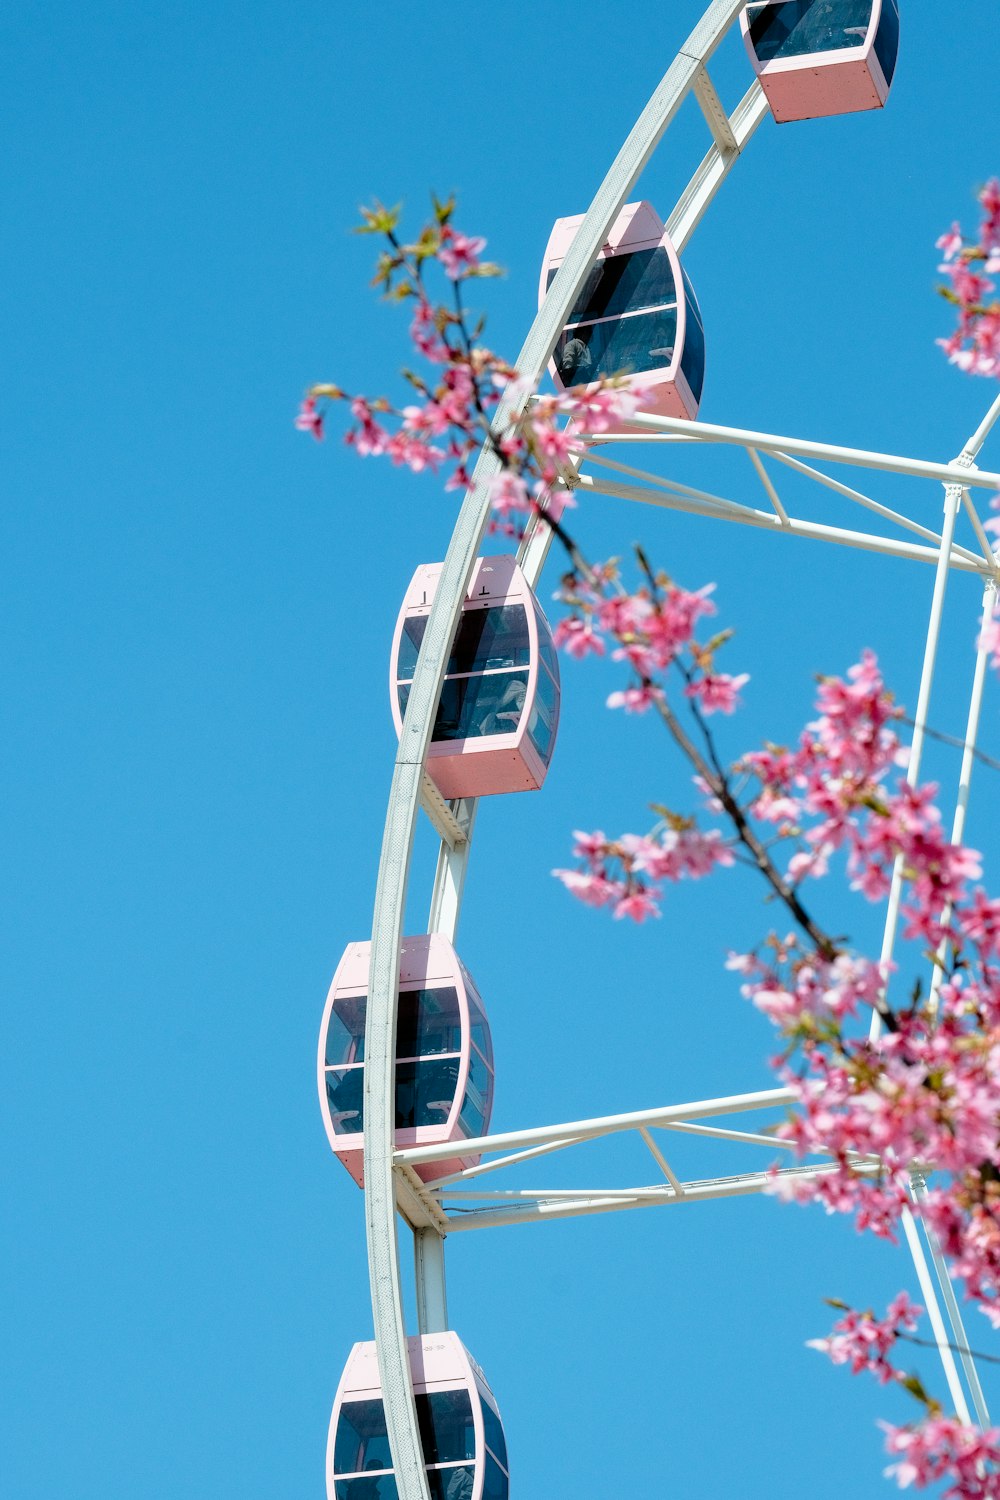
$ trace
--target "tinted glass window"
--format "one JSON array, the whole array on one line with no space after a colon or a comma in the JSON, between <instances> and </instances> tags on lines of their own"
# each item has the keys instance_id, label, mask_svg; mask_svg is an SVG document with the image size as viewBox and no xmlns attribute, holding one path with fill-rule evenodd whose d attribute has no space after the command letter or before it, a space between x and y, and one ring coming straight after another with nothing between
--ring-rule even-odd
<instances>
[{"instance_id":1,"label":"tinted glass window","mask_svg":"<svg viewBox=\"0 0 1000 1500\"><path fill-rule=\"evenodd\" d=\"M430 1058L420 1061L398 1063L396 1071L396 1106L395 1129L404 1129L442 1124L446 1122L456 1093L460 1062L457 1056L447 1058ZM350 1069L328 1070L325 1075L327 1096L335 1134L353 1134L363 1131L364 1067L358 1066Z\"/></svg>"},{"instance_id":2,"label":"tinted glass window","mask_svg":"<svg viewBox=\"0 0 1000 1500\"><path fill-rule=\"evenodd\" d=\"M750 37L759 61L765 63L781 58L788 58L858 46L864 43L871 17L872 0L780 0L782 2L748 6Z\"/></svg>"},{"instance_id":3,"label":"tinted glass window","mask_svg":"<svg viewBox=\"0 0 1000 1500\"><path fill-rule=\"evenodd\" d=\"M364 1069L362 1065L347 1070L327 1071L325 1076L327 1097L336 1134L358 1133L363 1129L363 1091Z\"/></svg>"},{"instance_id":4,"label":"tinted glass window","mask_svg":"<svg viewBox=\"0 0 1000 1500\"><path fill-rule=\"evenodd\" d=\"M483 1500L508 1500L509 1490L509 1479L488 1454L485 1459L484 1476Z\"/></svg>"},{"instance_id":5,"label":"tinted glass window","mask_svg":"<svg viewBox=\"0 0 1000 1500\"><path fill-rule=\"evenodd\" d=\"M461 1050L460 1014L457 992L454 987L402 991L399 996L396 1051L397 1057L407 1058Z\"/></svg>"},{"instance_id":6,"label":"tinted glass window","mask_svg":"<svg viewBox=\"0 0 1000 1500\"><path fill-rule=\"evenodd\" d=\"M339 1474L357 1472L371 1466L388 1469L392 1467L382 1400L376 1399L356 1402L345 1402L340 1411L334 1449L334 1471Z\"/></svg>"},{"instance_id":7,"label":"tinted glass window","mask_svg":"<svg viewBox=\"0 0 1000 1500\"><path fill-rule=\"evenodd\" d=\"M472 1500L475 1472L474 1467L470 1465L427 1470L427 1477L432 1500Z\"/></svg>"},{"instance_id":8,"label":"tinted glass window","mask_svg":"<svg viewBox=\"0 0 1000 1500\"><path fill-rule=\"evenodd\" d=\"M899 17L896 0L883 0L880 18L874 42L874 49L887 84L891 84L898 54L899 40Z\"/></svg>"},{"instance_id":9,"label":"tinted glass window","mask_svg":"<svg viewBox=\"0 0 1000 1500\"><path fill-rule=\"evenodd\" d=\"M536 698L528 724L528 734L544 765L548 765L553 746L558 713L558 690L545 668L540 667L537 675Z\"/></svg>"},{"instance_id":10,"label":"tinted glass window","mask_svg":"<svg viewBox=\"0 0 1000 1500\"><path fill-rule=\"evenodd\" d=\"M405 617L399 648L397 664L397 679L402 680L411 680L414 674L419 650L426 628L428 615Z\"/></svg>"},{"instance_id":11,"label":"tinted glass window","mask_svg":"<svg viewBox=\"0 0 1000 1500\"><path fill-rule=\"evenodd\" d=\"M672 302L676 299L676 289L669 257L665 249L660 247L610 256L595 263L568 319L569 323L621 314L625 312ZM549 275L549 285L555 274L553 270Z\"/></svg>"},{"instance_id":12,"label":"tinted glass window","mask_svg":"<svg viewBox=\"0 0 1000 1500\"><path fill-rule=\"evenodd\" d=\"M365 995L351 997L342 997L337 999L331 1012L326 1041L325 1058L327 1065L333 1065L363 1060L364 1053Z\"/></svg>"},{"instance_id":13,"label":"tinted glass window","mask_svg":"<svg viewBox=\"0 0 1000 1500\"><path fill-rule=\"evenodd\" d=\"M432 736L434 741L450 741L487 735L512 733L518 726L527 688L528 671L492 673L488 675L449 679L444 685ZM409 689L408 684L398 686L400 710L404 714Z\"/></svg>"},{"instance_id":14,"label":"tinted glass window","mask_svg":"<svg viewBox=\"0 0 1000 1500\"><path fill-rule=\"evenodd\" d=\"M396 1055L403 1058L461 1050L460 1016L457 993L453 986L404 991L399 996ZM326 1062L329 1066L364 1061L364 1035L366 995L337 1000L333 1009L326 1044Z\"/></svg>"},{"instance_id":15,"label":"tinted glass window","mask_svg":"<svg viewBox=\"0 0 1000 1500\"><path fill-rule=\"evenodd\" d=\"M467 1389L416 1395L416 1405L424 1457L428 1464L475 1458L475 1438L471 1402Z\"/></svg>"},{"instance_id":16,"label":"tinted glass window","mask_svg":"<svg viewBox=\"0 0 1000 1500\"><path fill-rule=\"evenodd\" d=\"M705 342L700 310L689 279L685 271L684 277L687 317L684 346L682 354L681 367L696 403L700 402L703 387L705 363Z\"/></svg>"},{"instance_id":17,"label":"tinted glass window","mask_svg":"<svg viewBox=\"0 0 1000 1500\"><path fill-rule=\"evenodd\" d=\"M478 1136L484 1133L485 1123L492 1094L492 1075L484 1060L476 1050L471 1048L470 1065L466 1091L460 1115L461 1124L469 1136Z\"/></svg>"},{"instance_id":18,"label":"tinted glass window","mask_svg":"<svg viewBox=\"0 0 1000 1500\"><path fill-rule=\"evenodd\" d=\"M485 1397L481 1403L486 1445L506 1470L508 1466L507 1453L503 1429L499 1417Z\"/></svg>"},{"instance_id":19,"label":"tinted glass window","mask_svg":"<svg viewBox=\"0 0 1000 1500\"><path fill-rule=\"evenodd\" d=\"M557 683L560 681L558 654L553 646L548 624L541 612L536 610L539 645L539 652L541 659Z\"/></svg>"},{"instance_id":20,"label":"tinted glass window","mask_svg":"<svg viewBox=\"0 0 1000 1500\"><path fill-rule=\"evenodd\" d=\"M470 609L463 612L447 669L447 675L507 667L526 666L530 660L530 645L526 613L522 604L509 604L482 609ZM410 617L405 621L400 644L397 672L398 681L412 680L419 649L426 627L427 616Z\"/></svg>"},{"instance_id":21,"label":"tinted glass window","mask_svg":"<svg viewBox=\"0 0 1000 1500\"><path fill-rule=\"evenodd\" d=\"M470 1010L471 1038L472 1042L492 1066L492 1049L489 1031L485 1016L470 991L468 997Z\"/></svg>"},{"instance_id":22,"label":"tinted glass window","mask_svg":"<svg viewBox=\"0 0 1000 1500\"><path fill-rule=\"evenodd\" d=\"M396 1067L396 1129L402 1129L441 1125L446 1122L456 1094L460 1062L458 1057L399 1063Z\"/></svg>"},{"instance_id":23,"label":"tinted glass window","mask_svg":"<svg viewBox=\"0 0 1000 1500\"><path fill-rule=\"evenodd\" d=\"M554 355L559 377L565 385L586 383L603 375L612 375L621 371L640 372L668 367L673 359L676 334L676 307L654 312L644 313L612 322L587 325L565 330L560 336Z\"/></svg>"},{"instance_id":24,"label":"tinted glass window","mask_svg":"<svg viewBox=\"0 0 1000 1500\"><path fill-rule=\"evenodd\" d=\"M398 1500L398 1492L396 1482L392 1473L377 1475L364 1475L351 1479L335 1480L335 1500Z\"/></svg>"}]
</instances>

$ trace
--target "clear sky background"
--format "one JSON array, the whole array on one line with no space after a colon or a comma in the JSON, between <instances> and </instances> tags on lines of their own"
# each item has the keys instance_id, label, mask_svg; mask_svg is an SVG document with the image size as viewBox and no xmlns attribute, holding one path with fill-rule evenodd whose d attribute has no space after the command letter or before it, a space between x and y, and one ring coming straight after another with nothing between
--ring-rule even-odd
<instances>
[{"instance_id":1,"label":"clear sky background","mask_svg":"<svg viewBox=\"0 0 1000 1500\"><path fill-rule=\"evenodd\" d=\"M366 938L394 746L385 676L397 605L415 564L443 556L456 506L437 486L295 435L291 421L303 386L317 378L397 393L405 323L366 289L372 245L347 233L363 199L405 200L417 224L430 187L461 192L460 226L484 235L510 275L484 288L493 345L513 357L534 312L539 260L554 217L581 211L703 4L289 6L270 0L74 5L24 0L0 21L3 62L3 619L2 1112L4 1124L4 1398L0 1405L0 1483L11 1500L319 1499L329 1407L351 1343L370 1336L361 1195L327 1148L315 1095L315 1040L328 981L346 942ZM447 1246L452 1323L486 1370L503 1411L519 1500L617 1495L866 1497L886 1493L876 1419L908 1408L802 1347L829 1325L825 1294L878 1305L913 1278L905 1253L860 1242L846 1223L759 1199L456 1236ZM932 342L952 321L935 295L935 240L1000 162L995 130L1000 17L994 0L947 6L903 0L903 50L888 110L845 119L760 129L687 250L709 340L704 419L940 459L957 454L994 392L948 369ZM686 801L686 777L649 723L617 720L601 707L615 671L566 663L561 738L545 791L482 806L459 946L491 1010L498 1067L497 1130L768 1086L769 1033L721 969L725 948L750 943L772 920L746 876L671 892L662 922L638 930L577 908L547 873L567 860L571 827L643 828L648 800ZM870 642L903 699L914 702L932 571L604 502L581 510L577 529L595 557L639 539L687 585L717 579L733 669L752 672L744 717L725 728L725 750L792 734L809 712L811 672L842 669ZM955 579L933 721L962 733L979 588ZM660 149L640 188L666 214L705 143L686 113ZM627 1165L596 1152L546 1169L552 1184L654 1180L638 1150ZM704 454L683 471L707 490L740 484L757 504L750 471ZM989 849L1000 800L990 772L976 775L971 843ZM830 889L823 916L875 946L880 920ZM941 490L884 481L878 495L937 525ZM409 929L422 931L435 851L425 832L417 846ZM747 87L749 68L734 45L716 69L729 104ZM1000 753L995 682L985 714L984 748ZM929 768L953 785L955 757L934 753ZM978 1345L997 1340L971 1315Z\"/></svg>"}]
</instances>

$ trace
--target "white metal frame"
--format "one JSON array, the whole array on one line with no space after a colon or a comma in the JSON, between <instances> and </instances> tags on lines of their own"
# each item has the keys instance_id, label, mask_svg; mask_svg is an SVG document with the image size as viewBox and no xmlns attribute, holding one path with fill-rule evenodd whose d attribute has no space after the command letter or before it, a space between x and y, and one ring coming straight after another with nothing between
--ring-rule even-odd
<instances>
[{"instance_id":1,"label":"white metal frame","mask_svg":"<svg viewBox=\"0 0 1000 1500\"><path fill-rule=\"evenodd\" d=\"M427 929L455 937L475 820L475 801L445 803L425 772L426 755L449 650L489 515L489 483L498 468L492 453L483 450L454 528L416 666L394 767L375 895L365 1041L364 1147L365 1209L371 1300L387 1426L400 1500L429 1500L408 1361L398 1253L399 1220L414 1232L419 1328L429 1333L447 1326L443 1244L447 1232L761 1192L769 1179L762 1169L685 1183L675 1173L660 1143L663 1135L696 1132L730 1146L759 1148L771 1139L765 1132L719 1125L719 1116L778 1107L788 1100L784 1089L500 1135L469 1144L486 1157L507 1154L427 1187L412 1168L454 1147L394 1149L394 1066L398 959L414 835L421 805L441 839ZM607 455L615 440L604 434L590 446L575 484L587 491L935 564L936 583L929 638L935 638L945 580L952 569L980 573L988 593L995 590L998 569L968 493L973 487L1000 487L1000 475L977 472L972 459L996 416L996 410L954 465L924 461L673 419L637 417L643 440L668 455L672 444L736 444L748 454L748 473L762 486L768 505L760 509L625 465ZM742 8L742 0L713 0L664 76L604 179L526 339L516 366L532 383L540 379L590 266L654 150L688 95L696 98L713 140L666 223L672 241L680 252L768 109L756 80L731 116L726 114L705 68ZM462 1188L494 1171L611 1134L638 1135L660 1173L652 1186L591 1189ZM947 486L946 522L940 532L814 468L815 463L841 465ZM888 531L852 530L792 516L761 454L879 517ZM906 1228L958 1410L968 1411L915 1224ZM538 581L551 537L544 527L531 526L518 556L531 585ZM973 534L969 545L954 540L956 518L964 506ZM957 1306L945 1296L956 1342L965 1345ZM964 1368L977 1412L986 1413L974 1371ZM516 415L524 396L500 403L498 424ZM780 1175L822 1172L830 1167L818 1162L782 1169ZM924 676L933 671L934 648L929 644ZM931 1245L939 1280L948 1273ZM958 799L967 794L970 753ZM927 709L923 692L917 725Z\"/></svg>"}]
</instances>

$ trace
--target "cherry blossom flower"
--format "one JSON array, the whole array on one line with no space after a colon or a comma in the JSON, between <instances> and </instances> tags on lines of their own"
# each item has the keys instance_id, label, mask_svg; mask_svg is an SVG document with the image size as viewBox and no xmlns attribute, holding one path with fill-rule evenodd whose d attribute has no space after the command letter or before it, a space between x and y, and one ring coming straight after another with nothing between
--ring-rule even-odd
<instances>
[{"instance_id":1,"label":"cherry blossom flower","mask_svg":"<svg viewBox=\"0 0 1000 1500\"><path fill-rule=\"evenodd\" d=\"M479 257L487 242L484 238L467 236L446 226L442 232L441 243L438 255L448 277L456 281L468 275L479 263Z\"/></svg>"},{"instance_id":2,"label":"cherry blossom flower","mask_svg":"<svg viewBox=\"0 0 1000 1500\"><path fill-rule=\"evenodd\" d=\"M924 1309L911 1302L907 1292L902 1292L891 1302L884 1318L878 1319L870 1312L859 1313L849 1309L844 1317L837 1322L829 1337L807 1341L807 1346L826 1354L835 1365L849 1364L852 1373L857 1374L864 1370L874 1373L882 1384L901 1378L887 1357L902 1332L914 1332Z\"/></svg>"},{"instance_id":3,"label":"cherry blossom flower","mask_svg":"<svg viewBox=\"0 0 1000 1500\"><path fill-rule=\"evenodd\" d=\"M300 410L295 419L295 427L299 430L309 432L318 440L322 441L324 434L324 421L322 413L318 410L315 396L309 395L302 402Z\"/></svg>"},{"instance_id":4,"label":"cherry blossom flower","mask_svg":"<svg viewBox=\"0 0 1000 1500\"><path fill-rule=\"evenodd\" d=\"M709 714L719 711L731 716L739 704L738 692L749 679L749 675L745 673L734 676L723 673L709 673L685 687L685 694L697 701L703 713Z\"/></svg>"}]
</instances>

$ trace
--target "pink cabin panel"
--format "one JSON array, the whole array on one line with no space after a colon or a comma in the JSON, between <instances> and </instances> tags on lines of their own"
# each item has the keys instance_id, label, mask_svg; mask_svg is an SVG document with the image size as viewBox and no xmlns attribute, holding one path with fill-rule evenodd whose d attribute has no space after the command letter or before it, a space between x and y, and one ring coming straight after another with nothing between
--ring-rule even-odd
<instances>
[{"instance_id":1,"label":"pink cabin panel","mask_svg":"<svg viewBox=\"0 0 1000 1500\"><path fill-rule=\"evenodd\" d=\"M650 414L691 419L697 415L704 381L705 344L702 320L695 293L653 204L644 201L624 206L578 296L554 351L549 370L558 389L591 385L599 378L629 372L629 390L643 394L642 410ZM583 220L583 215L558 220L553 228L543 260L539 289L540 302L545 296Z\"/></svg>"},{"instance_id":2,"label":"pink cabin panel","mask_svg":"<svg viewBox=\"0 0 1000 1500\"><path fill-rule=\"evenodd\" d=\"M508 1500L509 1468L505 1437L496 1402L481 1370L454 1332L449 1331L408 1339L410 1368L430 1492L434 1500ZM375 1343L355 1344L345 1367L332 1410L327 1449L327 1493L330 1500L395 1500L396 1488L387 1434Z\"/></svg>"},{"instance_id":3,"label":"pink cabin panel","mask_svg":"<svg viewBox=\"0 0 1000 1500\"><path fill-rule=\"evenodd\" d=\"M396 1146L456 1143L455 1156L415 1168L426 1182L477 1163L479 1156L461 1151L461 1142L487 1134L493 1098L493 1053L488 1023L478 991L451 944L437 933L404 938L401 947L396 1046ZM370 943L349 944L335 973L323 1013L317 1061L317 1080L321 1110L330 1146L356 1182L363 1187L364 1040Z\"/></svg>"},{"instance_id":4,"label":"pink cabin panel","mask_svg":"<svg viewBox=\"0 0 1000 1500\"><path fill-rule=\"evenodd\" d=\"M547 620L514 558L508 555L478 558L449 658L427 758L427 771L444 798L455 799L537 789L543 784L554 748L558 724L560 694L558 661ZM390 699L397 735L401 732L412 679L441 571L440 563L419 566L407 591L394 634L390 670Z\"/></svg>"},{"instance_id":5,"label":"pink cabin panel","mask_svg":"<svg viewBox=\"0 0 1000 1500\"><path fill-rule=\"evenodd\" d=\"M780 123L871 110L885 105L895 70L899 41L899 13L897 0L765 0L747 5L740 18L745 45L776 121Z\"/></svg>"}]
</instances>

